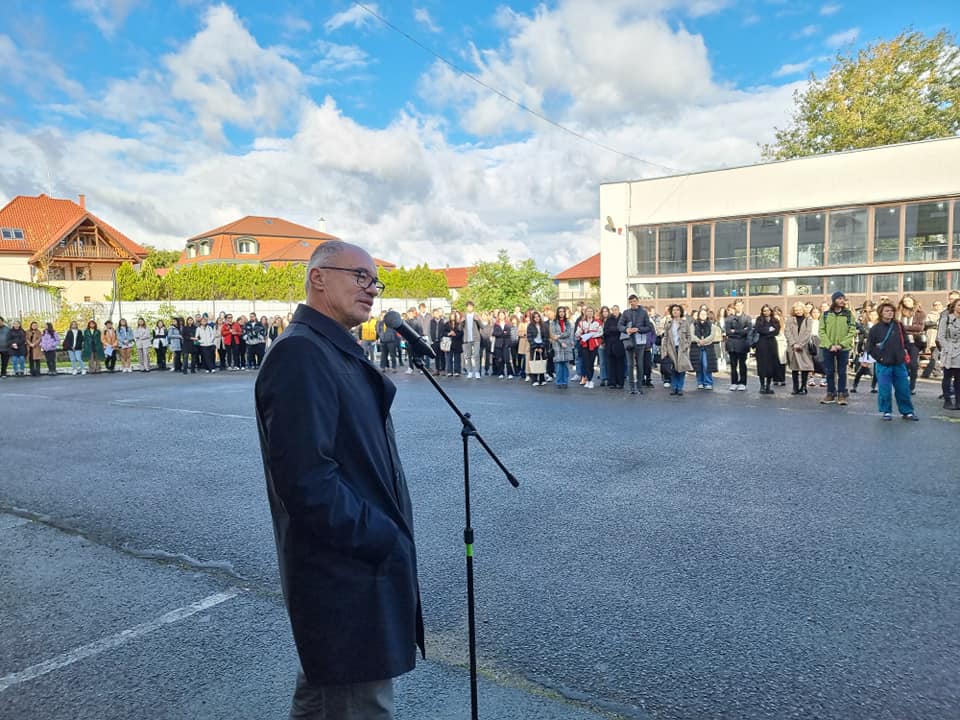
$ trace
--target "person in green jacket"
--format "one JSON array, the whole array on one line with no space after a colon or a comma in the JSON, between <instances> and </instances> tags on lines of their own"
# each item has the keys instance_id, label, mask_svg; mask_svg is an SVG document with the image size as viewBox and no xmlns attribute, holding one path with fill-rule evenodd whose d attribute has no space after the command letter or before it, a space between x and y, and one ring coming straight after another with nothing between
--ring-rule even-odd
<instances>
[{"instance_id":1,"label":"person in green jacket","mask_svg":"<svg viewBox=\"0 0 960 720\"><path fill-rule=\"evenodd\" d=\"M100 331L95 320L91 319L83 333L82 356L83 360L88 362L89 368L91 373L98 373L100 370L100 363L104 358L104 352L101 335Z\"/></svg>"},{"instance_id":2,"label":"person in green jacket","mask_svg":"<svg viewBox=\"0 0 960 720\"><path fill-rule=\"evenodd\" d=\"M827 384L827 394L820 404L833 404L846 405L848 401L847 384L847 368L849 357L856 337L856 320L851 312L846 306L846 298L843 292L837 291L831 296L831 307L820 317L819 332L821 359L825 370Z\"/></svg>"}]
</instances>

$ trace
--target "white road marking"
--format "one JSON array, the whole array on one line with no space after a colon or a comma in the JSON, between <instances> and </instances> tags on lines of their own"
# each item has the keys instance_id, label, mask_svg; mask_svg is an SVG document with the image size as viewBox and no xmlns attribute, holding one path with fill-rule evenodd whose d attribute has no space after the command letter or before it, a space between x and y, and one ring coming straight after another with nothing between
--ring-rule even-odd
<instances>
[{"instance_id":1,"label":"white road marking","mask_svg":"<svg viewBox=\"0 0 960 720\"><path fill-rule=\"evenodd\" d=\"M0 678L0 693L14 686L37 678L54 671L68 666L84 659L110 650L169 625L232 599L242 592L240 588L232 588L227 591L211 595L187 606L169 612L152 621L139 625L116 634L74 649L44 662Z\"/></svg>"},{"instance_id":2,"label":"white road marking","mask_svg":"<svg viewBox=\"0 0 960 720\"><path fill-rule=\"evenodd\" d=\"M24 518L13 515L3 514L0 517L0 530L10 529L29 524L30 521Z\"/></svg>"},{"instance_id":3,"label":"white road marking","mask_svg":"<svg viewBox=\"0 0 960 720\"><path fill-rule=\"evenodd\" d=\"M40 394L16 393L0 393L0 397L23 398L46 399L52 399L51 396Z\"/></svg>"},{"instance_id":4,"label":"white road marking","mask_svg":"<svg viewBox=\"0 0 960 720\"><path fill-rule=\"evenodd\" d=\"M111 401L111 404L119 405L130 408L150 409L187 414L194 414L218 417L248 420L256 420L255 416L249 416L237 414L222 413L200 410L193 410L181 408L174 408L161 406L135 405L128 401Z\"/></svg>"}]
</instances>

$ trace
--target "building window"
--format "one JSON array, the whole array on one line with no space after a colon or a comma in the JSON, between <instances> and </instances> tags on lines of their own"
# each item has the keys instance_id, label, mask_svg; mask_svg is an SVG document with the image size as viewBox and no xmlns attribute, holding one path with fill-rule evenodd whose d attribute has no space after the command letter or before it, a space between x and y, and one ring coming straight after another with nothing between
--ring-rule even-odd
<instances>
[{"instance_id":1,"label":"building window","mask_svg":"<svg viewBox=\"0 0 960 720\"><path fill-rule=\"evenodd\" d=\"M191 244L186 247L186 258L196 258L196 245Z\"/></svg>"},{"instance_id":2,"label":"building window","mask_svg":"<svg viewBox=\"0 0 960 720\"><path fill-rule=\"evenodd\" d=\"M210 255L211 250L209 241L204 240L199 243L199 256L206 256Z\"/></svg>"},{"instance_id":3,"label":"building window","mask_svg":"<svg viewBox=\"0 0 960 720\"><path fill-rule=\"evenodd\" d=\"M867 244L866 230L867 226L867 211L863 209L836 210L830 213L829 225L830 229L829 242L829 253L828 265L840 265L861 264L866 262L867 258L866 250Z\"/></svg>"},{"instance_id":4,"label":"building window","mask_svg":"<svg viewBox=\"0 0 960 720\"><path fill-rule=\"evenodd\" d=\"M567 289L567 294L580 294L583 290L583 281L578 279L576 280L570 280L566 281Z\"/></svg>"},{"instance_id":5,"label":"building window","mask_svg":"<svg viewBox=\"0 0 960 720\"><path fill-rule=\"evenodd\" d=\"M48 268L47 275L47 279L52 281L56 280L60 281L64 281L66 275L64 267L60 266L53 266Z\"/></svg>"},{"instance_id":6,"label":"building window","mask_svg":"<svg viewBox=\"0 0 960 720\"><path fill-rule=\"evenodd\" d=\"M4 240L25 240L25 235L23 230L19 228L2 228L0 231Z\"/></svg>"},{"instance_id":7,"label":"building window","mask_svg":"<svg viewBox=\"0 0 960 720\"><path fill-rule=\"evenodd\" d=\"M656 228L639 227L631 229L631 255L634 275L656 275Z\"/></svg>"},{"instance_id":8,"label":"building window","mask_svg":"<svg viewBox=\"0 0 960 720\"><path fill-rule=\"evenodd\" d=\"M692 272L710 272L711 264L711 226L708 224L699 224L692 227Z\"/></svg>"},{"instance_id":9,"label":"building window","mask_svg":"<svg viewBox=\"0 0 960 720\"><path fill-rule=\"evenodd\" d=\"M778 268L782 267L783 221L782 217L764 217L750 219L750 269L759 269Z\"/></svg>"},{"instance_id":10,"label":"building window","mask_svg":"<svg viewBox=\"0 0 960 720\"><path fill-rule=\"evenodd\" d=\"M696 298L708 298L712 297L711 290L712 292L712 284L709 282L695 282L691 284L691 297Z\"/></svg>"},{"instance_id":11,"label":"building window","mask_svg":"<svg viewBox=\"0 0 960 720\"><path fill-rule=\"evenodd\" d=\"M797 267L822 267L824 258L825 226L825 217L822 212L797 215L798 228Z\"/></svg>"},{"instance_id":12,"label":"building window","mask_svg":"<svg viewBox=\"0 0 960 720\"><path fill-rule=\"evenodd\" d=\"M798 278L794 279L794 291L796 295L823 295L823 278L819 276L813 277Z\"/></svg>"},{"instance_id":13,"label":"building window","mask_svg":"<svg viewBox=\"0 0 960 720\"><path fill-rule=\"evenodd\" d=\"M749 282L749 294L752 296L776 296L781 295L782 281L779 279L751 279Z\"/></svg>"},{"instance_id":14,"label":"building window","mask_svg":"<svg viewBox=\"0 0 960 720\"><path fill-rule=\"evenodd\" d=\"M945 201L928 203L907 205L905 211L905 262L947 260L948 206Z\"/></svg>"},{"instance_id":15,"label":"building window","mask_svg":"<svg viewBox=\"0 0 960 720\"><path fill-rule=\"evenodd\" d=\"M960 259L960 201L954 201L953 222L953 236L952 257L955 259ZM955 282L953 288L957 289L957 285ZM955 277L958 273L954 273Z\"/></svg>"},{"instance_id":16,"label":"building window","mask_svg":"<svg viewBox=\"0 0 960 720\"><path fill-rule=\"evenodd\" d=\"M900 207L884 207L874 209L874 241L873 262L895 262L900 260Z\"/></svg>"},{"instance_id":17,"label":"building window","mask_svg":"<svg viewBox=\"0 0 960 720\"><path fill-rule=\"evenodd\" d=\"M715 297L744 297L746 294L746 281L742 280L733 280L735 281L714 282Z\"/></svg>"},{"instance_id":18,"label":"building window","mask_svg":"<svg viewBox=\"0 0 960 720\"><path fill-rule=\"evenodd\" d=\"M899 273L874 274L872 281L873 293L899 293Z\"/></svg>"},{"instance_id":19,"label":"building window","mask_svg":"<svg viewBox=\"0 0 960 720\"><path fill-rule=\"evenodd\" d=\"M912 272L903 274L903 289L904 293L913 292L934 292L945 291L947 288L947 275L946 271L926 271L924 272Z\"/></svg>"},{"instance_id":20,"label":"building window","mask_svg":"<svg viewBox=\"0 0 960 720\"><path fill-rule=\"evenodd\" d=\"M746 221L720 221L715 224L715 271L733 271L746 269L747 225Z\"/></svg>"},{"instance_id":21,"label":"building window","mask_svg":"<svg viewBox=\"0 0 960 720\"><path fill-rule=\"evenodd\" d=\"M950 290L960 290L960 271L953 271L952 274L951 286Z\"/></svg>"},{"instance_id":22,"label":"building window","mask_svg":"<svg viewBox=\"0 0 960 720\"><path fill-rule=\"evenodd\" d=\"M684 225L660 227L659 232L659 274L672 274L685 273L687 269L687 227Z\"/></svg>"},{"instance_id":23,"label":"building window","mask_svg":"<svg viewBox=\"0 0 960 720\"><path fill-rule=\"evenodd\" d=\"M831 295L838 290L845 293L864 293L866 288L866 275L849 275L847 276L832 276L827 278L827 294Z\"/></svg>"},{"instance_id":24,"label":"building window","mask_svg":"<svg viewBox=\"0 0 960 720\"><path fill-rule=\"evenodd\" d=\"M670 299L683 298L687 297L687 290L686 283L663 283L658 286L658 299Z\"/></svg>"},{"instance_id":25,"label":"building window","mask_svg":"<svg viewBox=\"0 0 960 720\"><path fill-rule=\"evenodd\" d=\"M74 269L75 279L81 281L90 280L88 269L84 267L75 267Z\"/></svg>"},{"instance_id":26,"label":"building window","mask_svg":"<svg viewBox=\"0 0 960 720\"><path fill-rule=\"evenodd\" d=\"M637 283L628 286L628 294L636 294L640 300L651 300L655 299L655 292L656 286L653 284L643 284Z\"/></svg>"},{"instance_id":27,"label":"building window","mask_svg":"<svg viewBox=\"0 0 960 720\"><path fill-rule=\"evenodd\" d=\"M258 250L258 243L254 238L246 237L237 240L237 250L238 254L257 254Z\"/></svg>"}]
</instances>

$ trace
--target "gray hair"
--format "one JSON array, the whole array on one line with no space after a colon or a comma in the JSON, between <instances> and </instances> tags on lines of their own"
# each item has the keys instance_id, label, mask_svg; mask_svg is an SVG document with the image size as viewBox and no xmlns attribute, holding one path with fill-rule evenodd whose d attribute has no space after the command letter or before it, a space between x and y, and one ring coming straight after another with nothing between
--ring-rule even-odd
<instances>
[{"instance_id":1,"label":"gray hair","mask_svg":"<svg viewBox=\"0 0 960 720\"><path fill-rule=\"evenodd\" d=\"M325 265L332 261L341 253L356 246L341 240L331 240L321 244L316 247L311 256L306 270L305 289L309 291L310 279L310 271L317 266Z\"/></svg>"}]
</instances>

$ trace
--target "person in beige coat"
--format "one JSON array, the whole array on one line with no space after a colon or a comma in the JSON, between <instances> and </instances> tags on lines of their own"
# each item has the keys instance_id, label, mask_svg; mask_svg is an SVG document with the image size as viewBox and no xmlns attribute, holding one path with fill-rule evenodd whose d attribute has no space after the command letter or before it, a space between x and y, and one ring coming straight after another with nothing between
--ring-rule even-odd
<instances>
[{"instance_id":1,"label":"person in beige coat","mask_svg":"<svg viewBox=\"0 0 960 720\"><path fill-rule=\"evenodd\" d=\"M670 374L671 396L682 396L685 379L685 374L693 369L690 358L691 336L689 322L684 317L684 309L678 304L672 304L669 309L669 316L665 323L661 341L661 364L672 365Z\"/></svg>"},{"instance_id":2,"label":"person in beige coat","mask_svg":"<svg viewBox=\"0 0 960 720\"><path fill-rule=\"evenodd\" d=\"M814 337L813 322L807 313L806 306L801 302L795 302L792 308L791 316L785 319L784 326L784 334L787 344L786 358L788 367L792 370L793 390L792 395L806 395L808 376L815 369L813 356L809 352L808 347Z\"/></svg>"}]
</instances>

